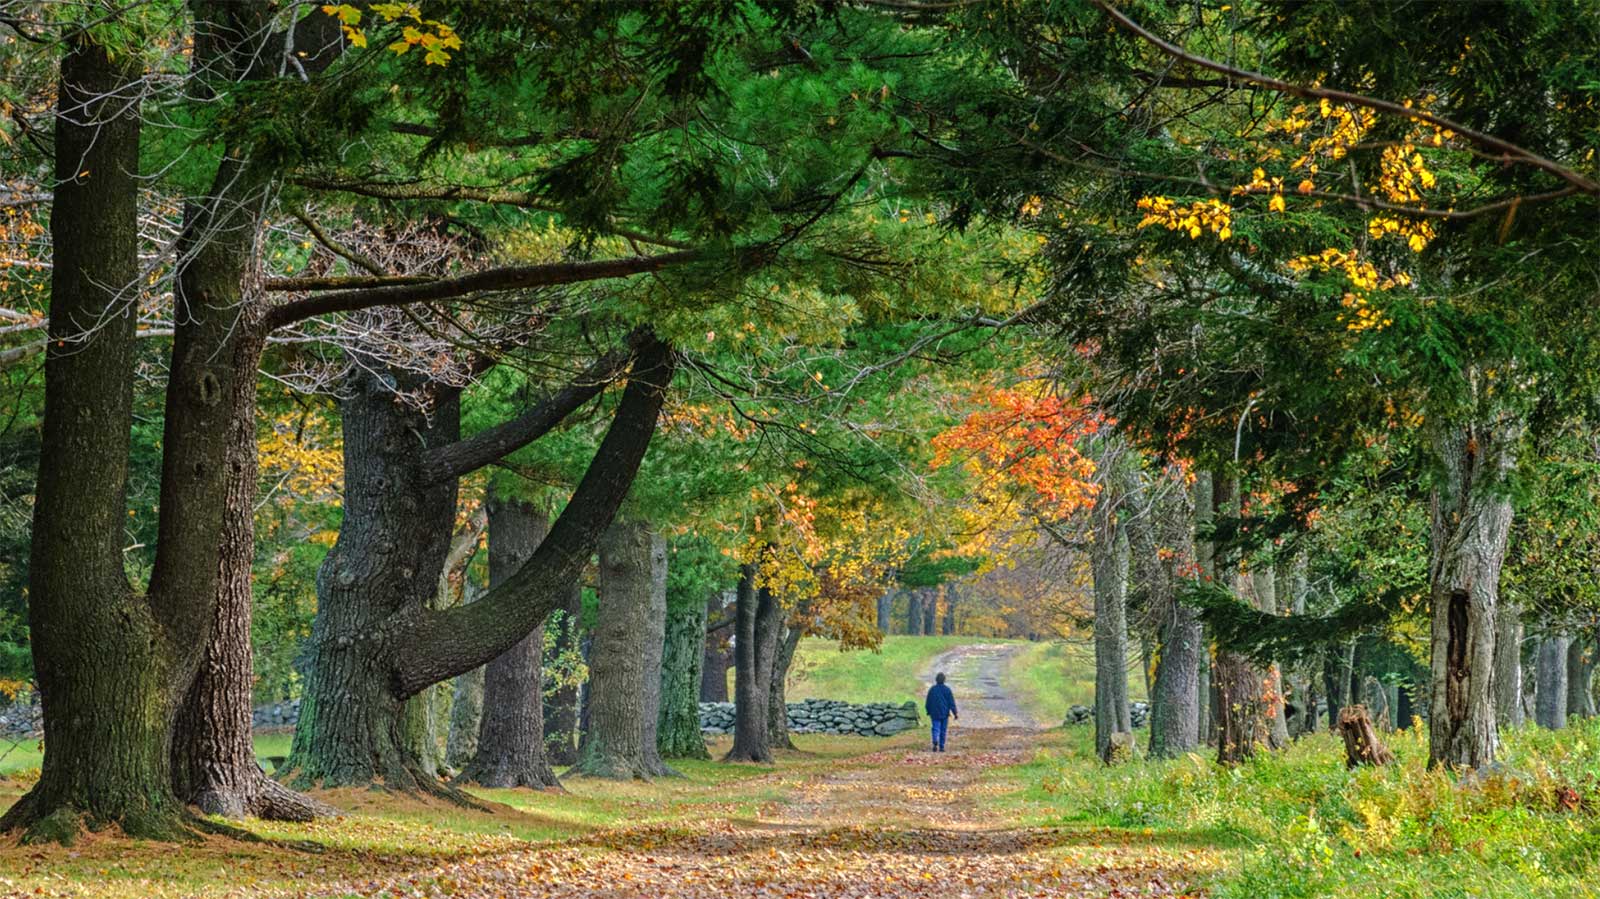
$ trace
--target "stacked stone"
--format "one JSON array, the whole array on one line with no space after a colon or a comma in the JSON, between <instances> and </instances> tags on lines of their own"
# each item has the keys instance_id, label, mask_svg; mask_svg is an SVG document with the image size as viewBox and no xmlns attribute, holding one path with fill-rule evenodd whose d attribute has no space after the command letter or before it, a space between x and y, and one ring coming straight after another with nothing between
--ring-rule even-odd
<instances>
[{"instance_id":1,"label":"stacked stone","mask_svg":"<svg viewBox=\"0 0 1600 899\"><path fill-rule=\"evenodd\" d=\"M824 699L808 699L800 702L787 704L788 725L792 733L821 733L841 735L887 736L920 726L920 717L916 703L909 701L900 705L889 703L854 704ZM702 732L714 734L728 734L733 732L735 720L735 706L731 703L701 703L698 708Z\"/></svg>"},{"instance_id":2,"label":"stacked stone","mask_svg":"<svg viewBox=\"0 0 1600 899\"><path fill-rule=\"evenodd\" d=\"M41 736L42 713L35 697L30 696L24 699L19 699L8 705L0 705L0 737L13 740L18 740Z\"/></svg>"},{"instance_id":3,"label":"stacked stone","mask_svg":"<svg viewBox=\"0 0 1600 899\"><path fill-rule=\"evenodd\" d=\"M1066 726L1089 724L1094 721L1094 709L1083 705L1075 704L1068 709L1064 722ZM1149 703L1142 701L1133 701L1129 707L1131 723L1135 729L1146 727L1149 717Z\"/></svg>"},{"instance_id":4,"label":"stacked stone","mask_svg":"<svg viewBox=\"0 0 1600 899\"><path fill-rule=\"evenodd\" d=\"M255 707L253 711L253 728L259 730L295 726L298 720L301 702L298 698Z\"/></svg>"}]
</instances>

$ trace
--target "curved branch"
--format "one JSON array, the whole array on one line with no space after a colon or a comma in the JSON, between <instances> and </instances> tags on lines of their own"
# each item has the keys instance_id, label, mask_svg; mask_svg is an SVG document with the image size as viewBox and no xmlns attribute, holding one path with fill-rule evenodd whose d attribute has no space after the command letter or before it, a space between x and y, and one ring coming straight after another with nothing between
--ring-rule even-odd
<instances>
[{"instance_id":1,"label":"curved branch","mask_svg":"<svg viewBox=\"0 0 1600 899\"><path fill-rule=\"evenodd\" d=\"M632 485L655 430L675 365L673 348L647 335L635 358L629 382L610 427L571 498L540 546L515 574L472 603L441 611L417 609L390 623L390 683L399 697L408 697L433 684L481 666L503 654L533 630L562 600L558 587L570 584L579 577Z\"/></svg>"}]
</instances>

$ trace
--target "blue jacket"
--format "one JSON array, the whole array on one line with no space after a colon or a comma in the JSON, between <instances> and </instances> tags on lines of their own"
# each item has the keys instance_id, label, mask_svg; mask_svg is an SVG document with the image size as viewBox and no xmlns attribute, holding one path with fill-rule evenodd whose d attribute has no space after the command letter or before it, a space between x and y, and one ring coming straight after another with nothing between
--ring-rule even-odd
<instances>
[{"instance_id":1,"label":"blue jacket","mask_svg":"<svg viewBox=\"0 0 1600 899\"><path fill-rule=\"evenodd\" d=\"M947 684L935 684L928 692L925 704L925 710L930 718L942 720L956 713L956 704L951 690Z\"/></svg>"}]
</instances>

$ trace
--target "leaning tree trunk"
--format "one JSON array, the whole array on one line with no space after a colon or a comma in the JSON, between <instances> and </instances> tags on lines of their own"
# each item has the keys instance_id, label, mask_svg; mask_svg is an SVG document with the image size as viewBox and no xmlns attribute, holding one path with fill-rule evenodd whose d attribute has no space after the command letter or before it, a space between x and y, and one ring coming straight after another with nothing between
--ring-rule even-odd
<instances>
[{"instance_id":1,"label":"leaning tree trunk","mask_svg":"<svg viewBox=\"0 0 1600 899\"><path fill-rule=\"evenodd\" d=\"M1560 729L1566 727L1567 705L1567 651L1569 638L1563 635L1549 635L1542 639L1538 647L1536 671L1536 724L1548 729Z\"/></svg>"},{"instance_id":2,"label":"leaning tree trunk","mask_svg":"<svg viewBox=\"0 0 1600 899\"><path fill-rule=\"evenodd\" d=\"M1595 644L1582 635L1570 639L1567 652L1566 693L1566 710L1568 718L1585 718L1594 716L1595 710L1592 689L1592 683L1596 662Z\"/></svg>"},{"instance_id":3,"label":"leaning tree trunk","mask_svg":"<svg viewBox=\"0 0 1600 899\"><path fill-rule=\"evenodd\" d=\"M600 547L598 612L590 659L590 720L579 762L571 773L614 779L648 779L657 773L650 762L656 747L647 754L645 744L647 733L653 737L654 727L646 728L646 715L654 716L658 710L649 704L649 694L659 692L659 664L648 667L656 561L660 539L643 523L618 520L605 534ZM654 679L658 686L652 690L646 684Z\"/></svg>"},{"instance_id":4,"label":"leaning tree trunk","mask_svg":"<svg viewBox=\"0 0 1600 899\"><path fill-rule=\"evenodd\" d=\"M1499 728L1520 727L1524 721L1522 698L1523 684L1521 655L1523 638L1523 626L1520 606L1511 602L1502 602L1496 610L1495 622L1494 676L1496 721Z\"/></svg>"},{"instance_id":5,"label":"leaning tree trunk","mask_svg":"<svg viewBox=\"0 0 1600 899\"><path fill-rule=\"evenodd\" d=\"M734 742L724 761L771 763L772 757L769 739L768 703L770 698L770 683L776 654L779 614L776 601L768 587L755 587L756 565L747 564L742 567L736 600L735 671L735 693L736 697Z\"/></svg>"},{"instance_id":6,"label":"leaning tree trunk","mask_svg":"<svg viewBox=\"0 0 1600 899\"><path fill-rule=\"evenodd\" d=\"M1430 763L1475 769L1494 761L1498 743L1495 718L1494 645L1499 580L1513 513L1506 480L1515 464L1515 444L1521 428L1504 421L1490 425L1453 428L1433 434L1434 450L1443 470L1431 503L1430 575L1432 612L1430 721L1429 725Z\"/></svg>"},{"instance_id":7,"label":"leaning tree trunk","mask_svg":"<svg viewBox=\"0 0 1600 899\"><path fill-rule=\"evenodd\" d=\"M669 603L662 663L660 692L661 698L657 743L660 754L666 758L710 758L700 727L698 705L701 686L701 670L706 653L706 631L708 604L695 598L679 596Z\"/></svg>"},{"instance_id":8,"label":"leaning tree trunk","mask_svg":"<svg viewBox=\"0 0 1600 899\"><path fill-rule=\"evenodd\" d=\"M582 586L576 580L561 589L563 600L545 626L555 634L553 645L554 659L548 662L561 665L559 682L545 704L545 738L547 758L552 765L569 766L576 763L579 731L580 674L581 648L580 619L582 611Z\"/></svg>"},{"instance_id":9,"label":"leaning tree trunk","mask_svg":"<svg viewBox=\"0 0 1600 899\"><path fill-rule=\"evenodd\" d=\"M1126 599L1128 558L1128 542L1117 520L1120 492L1110 483L1102 485L1091 513L1092 541L1090 549L1094 604L1093 628L1095 655L1095 729L1096 751L1102 761L1111 762L1112 735L1132 732L1127 686L1126 656L1127 652Z\"/></svg>"},{"instance_id":10,"label":"leaning tree trunk","mask_svg":"<svg viewBox=\"0 0 1600 899\"><path fill-rule=\"evenodd\" d=\"M542 625L484 668L484 692L476 754L459 776L458 781L493 788L550 788L560 786L544 754L542 661L544 634ZM501 496L491 488L487 499L489 540L488 549L490 589L502 584L528 561L549 532L548 517L526 502Z\"/></svg>"},{"instance_id":11,"label":"leaning tree trunk","mask_svg":"<svg viewBox=\"0 0 1600 899\"><path fill-rule=\"evenodd\" d=\"M1156 758L1172 758L1193 749L1199 742L1199 669L1203 649L1201 625L1194 607L1178 602L1176 594L1180 578L1192 577L1185 571L1195 565L1191 502L1177 479L1141 479L1131 468L1126 491L1130 497L1143 496L1126 523L1130 552L1144 599L1146 621L1152 624L1159 650L1150 696L1149 754Z\"/></svg>"},{"instance_id":12,"label":"leaning tree trunk","mask_svg":"<svg viewBox=\"0 0 1600 899\"><path fill-rule=\"evenodd\" d=\"M768 714L769 745L774 748L792 750L796 748L791 738L788 722L786 691L787 676L803 630L797 625L785 627L783 637L778 640L769 687ZM799 619L802 615L796 614L794 618Z\"/></svg>"}]
</instances>

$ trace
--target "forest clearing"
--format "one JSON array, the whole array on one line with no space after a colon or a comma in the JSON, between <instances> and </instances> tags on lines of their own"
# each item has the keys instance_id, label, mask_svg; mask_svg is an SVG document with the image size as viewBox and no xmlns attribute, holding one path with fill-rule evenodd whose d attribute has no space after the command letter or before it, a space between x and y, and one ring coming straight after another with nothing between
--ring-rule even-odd
<instances>
[{"instance_id":1,"label":"forest clearing","mask_svg":"<svg viewBox=\"0 0 1600 899\"><path fill-rule=\"evenodd\" d=\"M811 896L1556 897L1597 895L1600 762L1600 0L0 0L0 896Z\"/></svg>"}]
</instances>

